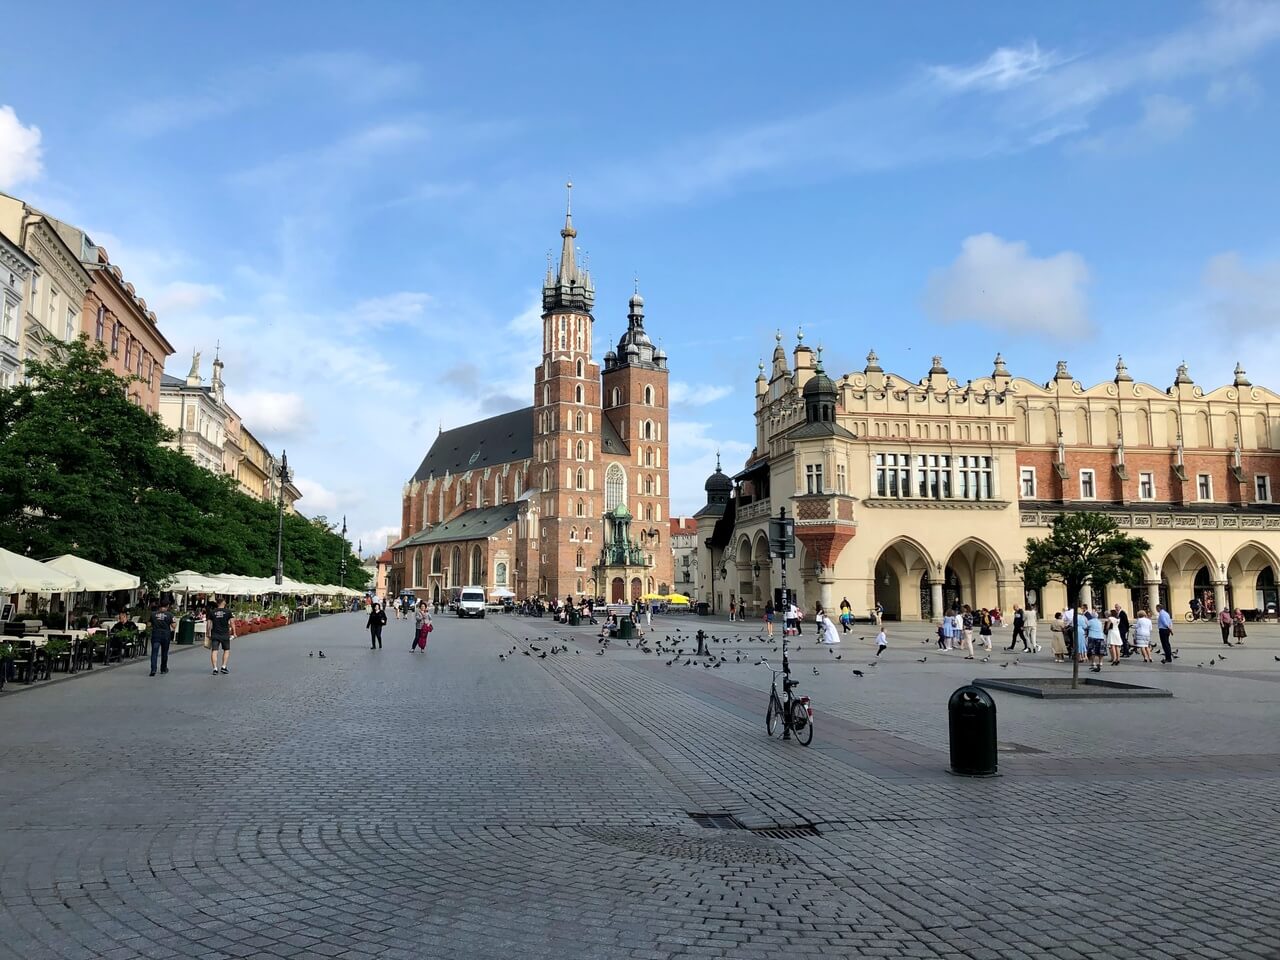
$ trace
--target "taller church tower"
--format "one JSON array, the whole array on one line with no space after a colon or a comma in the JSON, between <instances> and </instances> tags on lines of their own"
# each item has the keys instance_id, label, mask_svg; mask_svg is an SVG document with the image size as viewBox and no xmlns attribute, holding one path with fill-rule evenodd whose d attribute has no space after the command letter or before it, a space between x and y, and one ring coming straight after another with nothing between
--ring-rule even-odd
<instances>
[{"instance_id":1,"label":"taller church tower","mask_svg":"<svg viewBox=\"0 0 1280 960\"><path fill-rule=\"evenodd\" d=\"M601 522L600 420L601 407L599 366L591 360L594 288L589 272L577 264L575 244L577 234L572 221L570 183L559 263L554 271L549 263L542 293L543 354L534 376L534 469L530 484L540 491L538 508L541 515L540 541L533 550L539 555L540 576L529 588L544 596L561 598L591 593L595 584L588 584L590 557Z\"/></svg>"}]
</instances>

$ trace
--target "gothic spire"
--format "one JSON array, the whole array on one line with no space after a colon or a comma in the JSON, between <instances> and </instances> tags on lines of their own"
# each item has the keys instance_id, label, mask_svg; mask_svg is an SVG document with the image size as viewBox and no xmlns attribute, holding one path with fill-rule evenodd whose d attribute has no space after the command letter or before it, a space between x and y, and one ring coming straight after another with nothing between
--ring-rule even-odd
<instances>
[{"instance_id":1,"label":"gothic spire","mask_svg":"<svg viewBox=\"0 0 1280 960\"><path fill-rule=\"evenodd\" d=\"M573 226L571 213L572 181L567 181L566 186L567 191L565 224L560 233L562 238L562 249L558 277L560 283L572 283L577 280L578 276L574 245L573 241L578 234Z\"/></svg>"},{"instance_id":2,"label":"gothic spire","mask_svg":"<svg viewBox=\"0 0 1280 960\"><path fill-rule=\"evenodd\" d=\"M560 232L562 239L562 248L559 262L554 274L549 263L547 277L543 287L543 301L544 313L559 309L571 310L589 314L594 304L594 288L589 271L585 266L580 269L577 263L575 240L578 234L572 223L571 199L572 181L565 184L568 193L564 226Z\"/></svg>"}]
</instances>

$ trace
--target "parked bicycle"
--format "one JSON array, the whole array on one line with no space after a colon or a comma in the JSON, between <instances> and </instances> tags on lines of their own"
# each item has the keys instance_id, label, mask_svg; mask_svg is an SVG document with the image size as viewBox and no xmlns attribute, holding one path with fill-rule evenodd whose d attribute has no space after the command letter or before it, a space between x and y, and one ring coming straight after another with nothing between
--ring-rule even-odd
<instances>
[{"instance_id":1,"label":"parked bicycle","mask_svg":"<svg viewBox=\"0 0 1280 960\"><path fill-rule=\"evenodd\" d=\"M769 704L766 715L766 730L770 737L776 736L779 729L783 730L783 738L788 739L793 736L802 746L809 746L813 737L813 713L810 698L793 696L792 691L800 682L791 679L788 660L784 654L782 671L774 670L766 658L761 657L757 664L767 666L771 671L772 678ZM777 684L779 674L783 675L783 695L779 695Z\"/></svg>"},{"instance_id":2,"label":"parked bicycle","mask_svg":"<svg viewBox=\"0 0 1280 960\"><path fill-rule=\"evenodd\" d=\"M1215 611L1205 605L1199 608L1187 611L1184 615L1185 622L1212 622L1217 619L1217 615Z\"/></svg>"}]
</instances>

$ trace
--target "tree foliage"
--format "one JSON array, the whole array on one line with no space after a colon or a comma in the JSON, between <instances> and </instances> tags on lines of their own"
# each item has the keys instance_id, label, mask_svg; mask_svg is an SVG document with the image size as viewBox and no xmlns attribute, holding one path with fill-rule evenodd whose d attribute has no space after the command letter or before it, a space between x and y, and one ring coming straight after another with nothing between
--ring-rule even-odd
<instances>
[{"instance_id":1,"label":"tree foliage","mask_svg":"<svg viewBox=\"0 0 1280 960\"><path fill-rule=\"evenodd\" d=\"M275 569L277 507L242 493L233 478L208 472L177 451L160 445L173 437L156 416L145 412L127 397L129 381L105 369L105 349L83 337L71 343L50 341L48 360L26 362L30 383L0 391L0 546L39 559L69 552L140 576L154 586L179 569L269 577ZM285 575L303 582L337 584L345 554L347 585L360 588L369 580L357 557L324 519L285 515L283 542Z\"/></svg>"},{"instance_id":2,"label":"tree foliage","mask_svg":"<svg viewBox=\"0 0 1280 960\"><path fill-rule=\"evenodd\" d=\"M1147 540L1122 533L1114 519L1097 512L1061 513L1054 519L1049 537L1029 538L1026 545L1026 559L1021 568L1026 586L1039 590L1051 580L1065 585L1069 602L1074 606L1085 584L1138 583L1143 581L1143 557L1150 547Z\"/></svg>"}]
</instances>

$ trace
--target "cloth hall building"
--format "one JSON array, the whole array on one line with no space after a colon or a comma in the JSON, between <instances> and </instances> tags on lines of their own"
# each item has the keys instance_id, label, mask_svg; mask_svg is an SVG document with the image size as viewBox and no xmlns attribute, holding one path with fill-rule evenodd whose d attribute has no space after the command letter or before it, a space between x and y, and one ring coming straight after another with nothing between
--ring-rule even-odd
<instances>
[{"instance_id":1,"label":"cloth hall building","mask_svg":"<svg viewBox=\"0 0 1280 960\"><path fill-rule=\"evenodd\" d=\"M490 596L565 598L603 597L613 603L671 590L672 558L668 536L668 370L666 353L651 341L645 329L644 302L638 291L630 298L625 332L599 363L593 354L595 288L588 270L577 264L571 211L566 213L559 264L547 270L542 293L542 359L533 373L531 406L441 432L402 491L402 538L393 545L389 592L407 591L427 601L447 601L461 586L482 585Z\"/></svg>"},{"instance_id":2,"label":"cloth hall building","mask_svg":"<svg viewBox=\"0 0 1280 960\"><path fill-rule=\"evenodd\" d=\"M1094 605L1120 603L1129 610L1162 602L1179 619L1194 598L1247 611L1275 611L1280 570L1280 394L1251 383L1239 364L1230 384L1202 389L1182 364L1168 388L1135 381L1121 359L1113 380L1087 387L1073 379L1064 361L1045 384L1014 375L998 355L991 374L962 382L952 377L938 356L921 380L889 374L870 352L864 368L832 380L802 336L788 358L779 333L769 369L762 363L755 384L755 449L733 478L718 470L707 482L707 503L698 517L697 597L725 610L731 595L757 615L780 586L781 569L768 553L768 518L784 507L796 519L797 557L787 565L788 584L810 612L816 602L832 610L846 597L860 617L879 602L890 619L933 619L959 603L1005 610L1035 600L1043 617L1067 602L1062 585L1050 584L1040 598L1026 592L1018 570L1028 537L1045 537L1055 516L1065 511L1099 511L1113 516L1123 530L1150 542L1140 583L1092 585Z\"/></svg>"}]
</instances>

